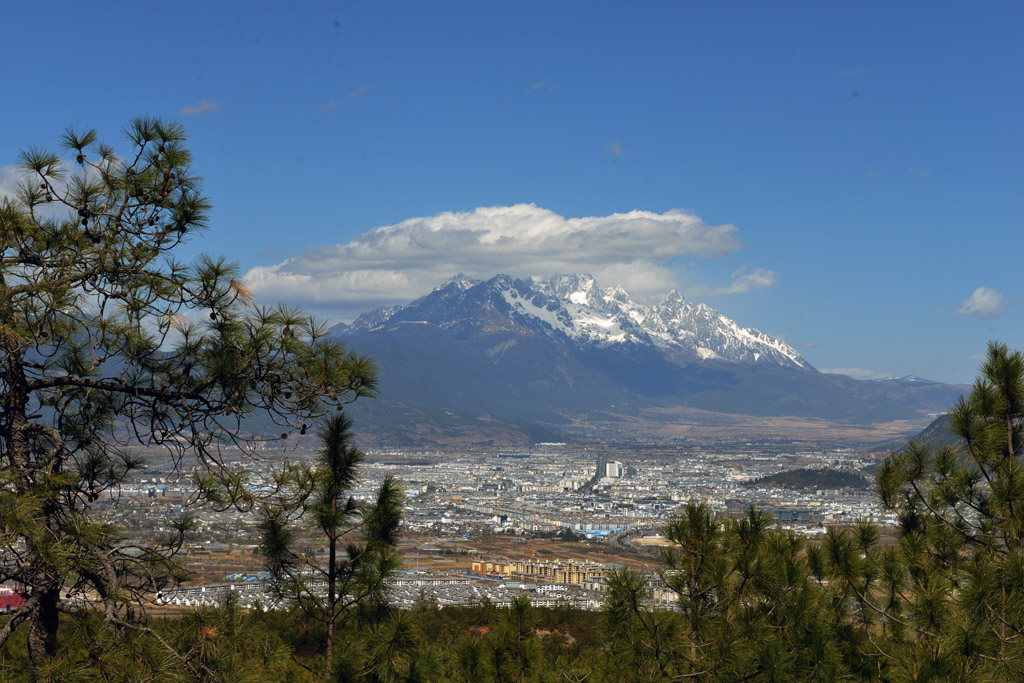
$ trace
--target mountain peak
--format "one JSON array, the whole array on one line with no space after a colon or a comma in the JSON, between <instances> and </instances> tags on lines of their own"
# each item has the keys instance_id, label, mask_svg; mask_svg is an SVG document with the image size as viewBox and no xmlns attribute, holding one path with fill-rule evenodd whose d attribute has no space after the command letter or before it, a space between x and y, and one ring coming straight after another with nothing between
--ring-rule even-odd
<instances>
[{"instance_id":1,"label":"mountain peak","mask_svg":"<svg viewBox=\"0 0 1024 683\"><path fill-rule=\"evenodd\" d=\"M650 307L635 303L620 285L602 290L593 276L586 273L572 273L524 279L499 274L486 281L479 281L461 274L450 279L430 294L404 307L381 309L361 317L352 324L353 331L379 326L388 320L427 322L467 337L503 330L525 332L582 348L602 349L624 344L645 347L678 365L701 364L712 360L813 369L796 351L780 340L757 330L744 328L705 305L688 303L680 291L672 290Z\"/></svg>"},{"instance_id":2,"label":"mountain peak","mask_svg":"<svg viewBox=\"0 0 1024 683\"><path fill-rule=\"evenodd\" d=\"M672 289L661 298L659 303L686 303L686 299L682 293L676 289Z\"/></svg>"},{"instance_id":3,"label":"mountain peak","mask_svg":"<svg viewBox=\"0 0 1024 683\"><path fill-rule=\"evenodd\" d=\"M467 276L464 274L460 273L453 276L434 289L434 291L446 288L450 285L454 285L461 290L467 290L481 283L480 280Z\"/></svg>"},{"instance_id":4,"label":"mountain peak","mask_svg":"<svg viewBox=\"0 0 1024 683\"><path fill-rule=\"evenodd\" d=\"M557 274L547 278L535 277L530 279L534 287L559 299L567 299L575 303L584 303L597 288L597 283L592 275L585 273L575 274Z\"/></svg>"},{"instance_id":5,"label":"mountain peak","mask_svg":"<svg viewBox=\"0 0 1024 683\"><path fill-rule=\"evenodd\" d=\"M893 376L881 378L880 381L905 384L927 385L934 384L938 384L935 381L911 375L897 377Z\"/></svg>"}]
</instances>

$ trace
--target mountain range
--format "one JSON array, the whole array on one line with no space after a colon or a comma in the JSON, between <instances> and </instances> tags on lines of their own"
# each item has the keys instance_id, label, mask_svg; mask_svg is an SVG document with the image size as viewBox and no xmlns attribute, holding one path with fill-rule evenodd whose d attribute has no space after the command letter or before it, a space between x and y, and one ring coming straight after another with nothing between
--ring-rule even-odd
<instances>
[{"instance_id":1,"label":"mountain range","mask_svg":"<svg viewBox=\"0 0 1024 683\"><path fill-rule=\"evenodd\" d=\"M330 330L356 351L375 357L380 369L381 399L362 403L354 409L374 445L488 444L513 445L532 441L592 437L607 438L652 422L721 419L729 415L827 420L848 425L864 425L903 419L919 425L946 409L965 388L910 377L863 381L817 371L795 349L776 337L744 327L703 304L691 303L675 290L647 306L632 300L622 286L603 288L588 274L570 274L520 280L501 274L484 281L458 276L406 306L377 308Z\"/></svg>"}]
</instances>

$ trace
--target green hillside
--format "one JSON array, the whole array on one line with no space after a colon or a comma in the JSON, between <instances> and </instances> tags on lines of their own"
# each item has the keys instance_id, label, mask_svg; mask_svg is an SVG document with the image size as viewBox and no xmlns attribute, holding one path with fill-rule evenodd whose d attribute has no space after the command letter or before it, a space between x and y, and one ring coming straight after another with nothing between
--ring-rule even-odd
<instances>
[{"instance_id":1,"label":"green hillside","mask_svg":"<svg viewBox=\"0 0 1024 683\"><path fill-rule=\"evenodd\" d=\"M870 481L862 475L848 471L817 469L797 469L766 476L746 483L747 487L781 487L793 489L810 490L849 488L862 489L867 489L871 487Z\"/></svg>"}]
</instances>

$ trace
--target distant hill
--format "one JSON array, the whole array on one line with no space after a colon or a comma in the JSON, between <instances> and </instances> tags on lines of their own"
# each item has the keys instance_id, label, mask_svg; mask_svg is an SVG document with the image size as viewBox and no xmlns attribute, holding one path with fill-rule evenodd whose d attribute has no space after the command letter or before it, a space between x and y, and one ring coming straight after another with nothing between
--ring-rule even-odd
<instances>
[{"instance_id":1,"label":"distant hill","mask_svg":"<svg viewBox=\"0 0 1024 683\"><path fill-rule=\"evenodd\" d=\"M790 489L809 490L852 488L865 490L871 488L871 482L863 476L852 472L823 469L796 469L759 478L746 483L746 487L781 487Z\"/></svg>"},{"instance_id":2,"label":"distant hill","mask_svg":"<svg viewBox=\"0 0 1024 683\"><path fill-rule=\"evenodd\" d=\"M949 445L956 446L960 440L950 432L950 422L949 415L945 413L938 417L923 430L914 436L907 439L896 440L886 445L886 449L895 452L903 450L911 440L922 445L926 444L935 447Z\"/></svg>"}]
</instances>

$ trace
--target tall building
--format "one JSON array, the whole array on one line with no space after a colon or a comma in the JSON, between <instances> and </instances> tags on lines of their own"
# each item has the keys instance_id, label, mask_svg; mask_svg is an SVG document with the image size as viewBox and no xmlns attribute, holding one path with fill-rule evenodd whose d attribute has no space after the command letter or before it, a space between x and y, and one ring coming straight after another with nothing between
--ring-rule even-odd
<instances>
[{"instance_id":1,"label":"tall building","mask_svg":"<svg viewBox=\"0 0 1024 683\"><path fill-rule=\"evenodd\" d=\"M611 478L622 478L624 470L622 462L617 461L606 461L605 476Z\"/></svg>"},{"instance_id":2,"label":"tall building","mask_svg":"<svg viewBox=\"0 0 1024 683\"><path fill-rule=\"evenodd\" d=\"M597 459L596 476L599 478L606 476L607 455L603 453L597 455Z\"/></svg>"}]
</instances>

